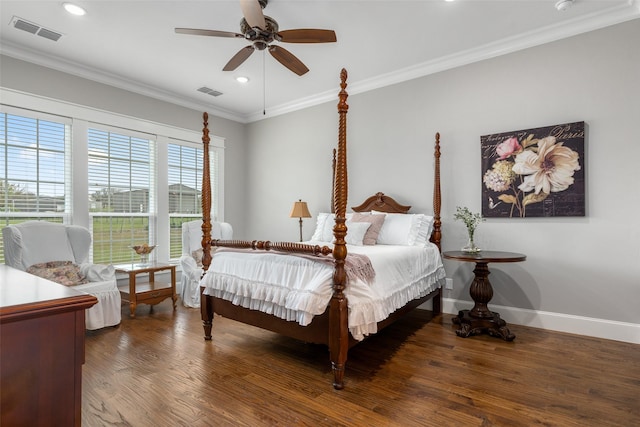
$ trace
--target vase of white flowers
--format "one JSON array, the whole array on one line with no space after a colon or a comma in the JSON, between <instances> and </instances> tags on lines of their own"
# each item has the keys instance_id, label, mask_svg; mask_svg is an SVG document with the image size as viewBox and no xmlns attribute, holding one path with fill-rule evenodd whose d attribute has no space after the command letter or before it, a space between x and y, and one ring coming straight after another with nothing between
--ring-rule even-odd
<instances>
[{"instance_id":1,"label":"vase of white flowers","mask_svg":"<svg viewBox=\"0 0 640 427\"><path fill-rule=\"evenodd\" d=\"M468 241L466 246L462 248L462 251L468 253L477 253L481 251L481 249L475 245L474 239L475 231L477 227L484 219L479 213L473 213L466 207L457 207L454 216L454 220L461 220L465 225L467 229L468 235Z\"/></svg>"}]
</instances>

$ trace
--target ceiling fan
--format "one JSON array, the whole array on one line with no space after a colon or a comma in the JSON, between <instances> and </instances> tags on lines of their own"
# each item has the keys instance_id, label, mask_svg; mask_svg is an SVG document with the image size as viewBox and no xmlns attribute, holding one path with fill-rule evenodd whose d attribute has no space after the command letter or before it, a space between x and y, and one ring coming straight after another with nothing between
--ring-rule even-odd
<instances>
[{"instance_id":1,"label":"ceiling fan","mask_svg":"<svg viewBox=\"0 0 640 427\"><path fill-rule=\"evenodd\" d=\"M268 0L239 0L244 17L240 22L240 33L213 30L184 28L175 28L175 33L230 38L243 38L253 43L245 47L235 54L224 67L222 71L233 71L245 61L256 50L268 50L273 57L288 69L300 76L310 70L292 53L278 45L270 44L274 41L292 43L321 43L336 42L337 38L333 30L316 29L296 29L279 31L278 23L271 17L264 15L262 10L268 5Z\"/></svg>"}]
</instances>

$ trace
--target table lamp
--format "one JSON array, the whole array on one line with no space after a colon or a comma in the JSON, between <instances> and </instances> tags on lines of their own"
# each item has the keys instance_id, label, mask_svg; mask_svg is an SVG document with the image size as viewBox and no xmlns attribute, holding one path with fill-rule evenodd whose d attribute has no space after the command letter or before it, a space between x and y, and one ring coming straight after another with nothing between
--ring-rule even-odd
<instances>
[{"instance_id":1,"label":"table lamp","mask_svg":"<svg viewBox=\"0 0 640 427\"><path fill-rule=\"evenodd\" d=\"M302 233L303 218L311 218L311 215L308 209L307 203L300 200L295 202L290 213L290 218L299 218L300 236L300 242L304 241L303 240Z\"/></svg>"}]
</instances>

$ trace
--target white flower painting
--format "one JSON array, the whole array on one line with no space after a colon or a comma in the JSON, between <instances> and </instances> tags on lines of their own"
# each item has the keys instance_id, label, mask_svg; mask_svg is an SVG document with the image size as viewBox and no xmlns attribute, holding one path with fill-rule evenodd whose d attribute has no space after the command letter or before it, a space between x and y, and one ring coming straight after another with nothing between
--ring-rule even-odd
<instances>
[{"instance_id":1,"label":"white flower painting","mask_svg":"<svg viewBox=\"0 0 640 427\"><path fill-rule=\"evenodd\" d=\"M585 122L571 123L505 133L486 135L481 137L482 171L483 190L482 213L483 217L528 217L585 216L584 154Z\"/></svg>"}]
</instances>

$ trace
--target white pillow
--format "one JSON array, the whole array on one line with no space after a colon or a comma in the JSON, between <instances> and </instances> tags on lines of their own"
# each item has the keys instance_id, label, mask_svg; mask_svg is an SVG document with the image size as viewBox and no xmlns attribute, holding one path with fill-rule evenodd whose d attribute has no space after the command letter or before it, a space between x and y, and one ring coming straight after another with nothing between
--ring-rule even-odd
<instances>
[{"instance_id":1,"label":"white pillow","mask_svg":"<svg viewBox=\"0 0 640 427\"><path fill-rule=\"evenodd\" d=\"M332 219L328 222L334 223L333 214L327 213L318 213L317 217L316 228L313 235L312 234L311 240L316 241L327 242L331 242L333 235L326 241L324 237L324 232L325 224L328 218Z\"/></svg>"},{"instance_id":2,"label":"white pillow","mask_svg":"<svg viewBox=\"0 0 640 427\"><path fill-rule=\"evenodd\" d=\"M433 223L434 219L433 216L422 214L415 214L415 221L412 227L410 234L410 244L418 246L422 246L429 242L433 228Z\"/></svg>"},{"instance_id":3,"label":"white pillow","mask_svg":"<svg viewBox=\"0 0 640 427\"><path fill-rule=\"evenodd\" d=\"M331 213L319 213L317 219L316 228L312 237L311 238L312 241L329 242L330 243L334 241L333 228L335 225L335 214ZM347 213L345 216L346 221L350 220L352 216L352 213Z\"/></svg>"},{"instance_id":4,"label":"white pillow","mask_svg":"<svg viewBox=\"0 0 640 427\"><path fill-rule=\"evenodd\" d=\"M355 222L365 222L371 224L364 237L363 242L364 245L375 245L377 241L378 236L385 219L385 215L381 214L375 214L375 215L368 213L364 214L355 212L351 219Z\"/></svg>"},{"instance_id":5,"label":"white pillow","mask_svg":"<svg viewBox=\"0 0 640 427\"><path fill-rule=\"evenodd\" d=\"M413 245L420 246L425 244L429 241L434 217L423 214L401 214L372 211L373 214L385 214L386 216L377 240L377 244L392 245Z\"/></svg>"},{"instance_id":6,"label":"white pillow","mask_svg":"<svg viewBox=\"0 0 640 427\"><path fill-rule=\"evenodd\" d=\"M384 245L409 245L409 238L414 219L411 214L395 214L387 213L379 234L377 240L377 244Z\"/></svg>"},{"instance_id":7,"label":"white pillow","mask_svg":"<svg viewBox=\"0 0 640 427\"><path fill-rule=\"evenodd\" d=\"M364 237L367 231L372 224L368 222L356 222L346 221L345 224L347 227L347 234L345 238L345 243L352 245L362 246Z\"/></svg>"}]
</instances>

